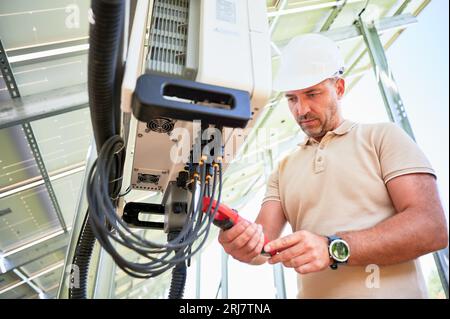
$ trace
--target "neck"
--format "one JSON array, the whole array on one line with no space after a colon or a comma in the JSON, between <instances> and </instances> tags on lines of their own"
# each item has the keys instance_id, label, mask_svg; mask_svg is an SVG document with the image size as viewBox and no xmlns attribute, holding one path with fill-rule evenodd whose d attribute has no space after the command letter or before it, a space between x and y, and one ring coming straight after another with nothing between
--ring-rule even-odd
<instances>
[{"instance_id":1,"label":"neck","mask_svg":"<svg viewBox=\"0 0 450 319\"><path fill-rule=\"evenodd\" d=\"M326 131L323 135L314 137L312 138L315 140L319 143L320 143L322 139L326 134L327 132L335 130L338 127L344 122L344 119L341 117L337 117L335 121L333 121L333 123L330 129Z\"/></svg>"}]
</instances>

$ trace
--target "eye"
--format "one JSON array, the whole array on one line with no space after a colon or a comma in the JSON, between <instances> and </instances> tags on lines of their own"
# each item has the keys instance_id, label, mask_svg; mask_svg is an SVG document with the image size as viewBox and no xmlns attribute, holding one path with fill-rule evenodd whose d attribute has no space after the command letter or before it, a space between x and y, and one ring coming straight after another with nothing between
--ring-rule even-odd
<instances>
[{"instance_id":1,"label":"eye","mask_svg":"<svg viewBox=\"0 0 450 319\"><path fill-rule=\"evenodd\" d=\"M318 93L310 93L309 92L308 97L313 98L317 96L318 95L320 94Z\"/></svg>"},{"instance_id":2,"label":"eye","mask_svg":"<svg viewBox=\"0 0 450 319\"><path fill-rule=\"evenodd\" d=\"M289 102L295 102L296 101L296 97L288 97L287 100Z\"/></svg>"}]
</instances>

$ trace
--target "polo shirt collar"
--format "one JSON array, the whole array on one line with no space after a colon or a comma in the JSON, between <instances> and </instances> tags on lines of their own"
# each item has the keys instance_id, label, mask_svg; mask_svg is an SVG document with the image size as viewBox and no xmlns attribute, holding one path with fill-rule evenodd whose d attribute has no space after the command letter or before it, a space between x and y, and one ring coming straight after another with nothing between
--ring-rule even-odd
<instances>
[{"instance_id":1,"label":"polo shirt collar","mask_svg":"<svg viewBox=\"0 0 450 319\"><path fill-rule=\"evenodd\" d=\"M336 129L332 131L334 134L339 135L344 135L351 131L352 129L352 128L357 124L348 120L344 120Z\"/></svg>"},{"instance_id":2,"label":"polo shirt collar","mask_svg":"<svg viewBox=\"0 0 450 319\"><path fill-rule=\"evenodd\" d=\"M351 131L353 129L352 128L357 124L348 120L344 120L337 128L332 131L331 132L336 135L344 135ZM304 146L313 143L318 143L317 141L312 138L308 136L305 136L304 141L298 144L300 146Z\"/></svg>"}]
</instances>

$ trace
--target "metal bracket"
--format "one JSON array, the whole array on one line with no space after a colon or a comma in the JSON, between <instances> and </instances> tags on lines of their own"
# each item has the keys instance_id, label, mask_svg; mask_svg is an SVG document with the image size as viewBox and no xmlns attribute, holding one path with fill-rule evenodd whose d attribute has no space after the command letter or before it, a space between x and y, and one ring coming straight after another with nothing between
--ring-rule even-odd
<instances>
[{"instance_id":1,"label":"metal bracket","mask_svg":"<svg viewBox=\"0 0 450 319\"><path fill-rule=\"evenodd\" d=\"M66 233L67 228L59 205L54 191L46 168L41 154L30 123L26 121L22 126L24 132L42 177L54 209L56 213L62 228ZM0 39L0 57L1 71L10 94L11 98L20 98L20 93L8 60L8 57Z\"/></svg>"},{"instance_id":2,"label":"metal bracket","mask_svg":"<svg viewBox=\"0 0 450 319\"><path fill-rule=\"evenodd\" d=\"M379 37L378 32L374 24L366 24L360 16L356 23L356 24L364 38L375 74L385 106L391 121L401 125L406 132L414 139L414 135L410 124L397 86L391 70L389 67L385 54L384 49Z\"/></svg>"},{"instance_id":3,"label":"metal bracket","mask_svg":"<svg viewBox=\"0 0 450 319\"><path fill-rule=\"evenodd\" d=\"M2 75L7 87L11 97L12 99L20 97L20 95L10 64L5 50L2 42L0 39L0 63L1 71Z\"/></svg>"},{"instance_id":4,"label":"metal bracket","mask_svg":"<svg viewBox=\"0 0 450 319\"><path fill-rule=\"evenodd\" d=\"M37 164L39 170L42 176L43 180L51 201L60 223L64 231L67 231L67 227L64 220L62 213L49 177L48 172L46 168L41 154L30 123L23 123L22 126L28 142L30 146L32 152Z\"/></svg>"},{"instance_id":5,"label":"metal bracket","mask_svg":"<svg viewBox=\"0 0 450 319\"><path fill-rule=\"evenodd\" d=\"M142 228L158 229L162 230L164 227L164 223L160 222L156 222L146 221L139 220L139 214L147 214L164 215L164 206L159 204L147 203L133 202L129 202L124 207L122 219L128 224L135 227Z\"/></svg>"},{"instance_id":6,"label":"metal bracket","mask_svg":"<svg viewBox=\"0 0 450 319\"><path fill-rule=\"evenodd\" d=\"M324 32L330 29L335 20L342 10L346 4L347 2L347 0L345 0L342 2L337 1L336 5L328 17L326 21L320 30L320 32Z\"/></svg>"},{"instance_id":7,"label":"metal bracket","mask_svg":"<svg viewBox=\"0 0 450 319\"><path fill-rule=\"evenodd\" d=\"M175 231L180 230L186 222L190 204L191 194L189 190L184 188L178 187L175 182L170 182L166 191L163 201L164 206L165 210L165 214L164 231L168 233Z\"/></svg>"}]
</instances>

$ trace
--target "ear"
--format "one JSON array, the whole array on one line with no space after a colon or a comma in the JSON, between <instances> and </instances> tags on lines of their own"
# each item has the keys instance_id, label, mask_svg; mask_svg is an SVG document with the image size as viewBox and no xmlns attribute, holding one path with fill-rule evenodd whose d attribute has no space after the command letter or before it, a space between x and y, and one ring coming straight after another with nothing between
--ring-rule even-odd
<instances>
[{"instance_id":1,"label":"ear","mask_svg":"<svg viewBox=\"0 0 450 319\"><path fill-rule=\"evenodd\" d=\"M345 91L345 80L342 78L338 78L338 79L335 84L336 92L338 99L342 99L344 95Z\"/></svg>"}]
</instances>

